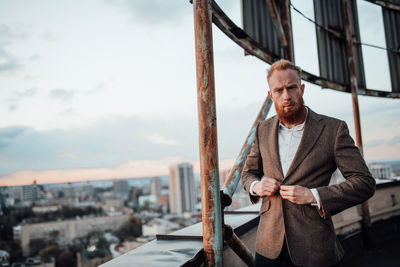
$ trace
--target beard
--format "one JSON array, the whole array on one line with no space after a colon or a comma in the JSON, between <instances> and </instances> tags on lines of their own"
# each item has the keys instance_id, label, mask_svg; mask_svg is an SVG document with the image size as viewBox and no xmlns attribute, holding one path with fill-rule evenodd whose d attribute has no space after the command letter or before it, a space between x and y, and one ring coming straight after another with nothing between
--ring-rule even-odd
<instances>
[{"instance_id":1,"label":"beard","mask_svg":"<svg viewBox=\"0 0 400 267\"><path fill-rule=\"evenodd\" d=\"M283 105L279 107L275 101L275 107L278 119L285 125L290 124L288 125L294 124L298 124L303 122L305 117L306 111L306 109L304 103L304 101L302 95L297 103L287 103L295 106L294 107L293 109L288 111L285 110Z\"/></svg>"}]
</instances>

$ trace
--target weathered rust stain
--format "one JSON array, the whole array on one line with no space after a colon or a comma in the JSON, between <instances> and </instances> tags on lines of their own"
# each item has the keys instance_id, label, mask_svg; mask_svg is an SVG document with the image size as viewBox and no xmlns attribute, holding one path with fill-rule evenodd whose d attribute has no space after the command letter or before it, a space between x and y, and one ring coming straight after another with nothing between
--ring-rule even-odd
<instances>
[{"instance_id":1,"label":"weathered rust stain","mask_svg":"<svg viewBox=\"0 0 400 267\"><path fill-rule=\"evenodd\" d=\"M373 0L366 0L366 1L373 3L377 5L379 5L385 8L391 9L396 11L400 11L400 5L398 4L387 1Z\"/></svg>"}]
</instances>

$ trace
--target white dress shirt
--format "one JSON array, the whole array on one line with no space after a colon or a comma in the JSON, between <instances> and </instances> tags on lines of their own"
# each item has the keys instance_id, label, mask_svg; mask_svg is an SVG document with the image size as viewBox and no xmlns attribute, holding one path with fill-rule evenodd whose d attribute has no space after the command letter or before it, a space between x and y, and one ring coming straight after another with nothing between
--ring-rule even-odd
<instances>
[{"instance_id":1,"label":"white dress shirt","mask_svg":"<svg viewBox=\"0 0 400 267\"><path fill-rule=\"evenodd\" d=\"M304 122L295 126L291 128L288 128L279 121L278 138L278 142L280 161L282 168L283 174L286 174L294 158L297 151L304 131L305 121ZM315 188L311 190L317 202L310 205L317 206L319 210L321 208L320 203L320 199L317 191ZM253 192L254 185L260 181L254 181L250 186L250 194L256 196L258 195ZM306 119L308 114L308 109L306 108L307 113L306 114Z\"/></svg>"}]
</instances>

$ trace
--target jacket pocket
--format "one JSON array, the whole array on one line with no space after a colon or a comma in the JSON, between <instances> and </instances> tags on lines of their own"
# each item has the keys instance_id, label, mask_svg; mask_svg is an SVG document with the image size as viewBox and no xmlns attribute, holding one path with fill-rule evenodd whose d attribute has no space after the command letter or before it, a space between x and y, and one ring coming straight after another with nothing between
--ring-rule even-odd
<instances>
[{"instance_id":1,"label":"jacket pocket","mask_svg":"<svg viewBox=\"0 0 400 267\"><path fill-rule=\"evenodd\" d=\"M265 213L270 210L271 204L270 199L266 197L264 198L263 198L261 207L259 213L259 215L261 215Z\"/></svg>"}]
</instances>

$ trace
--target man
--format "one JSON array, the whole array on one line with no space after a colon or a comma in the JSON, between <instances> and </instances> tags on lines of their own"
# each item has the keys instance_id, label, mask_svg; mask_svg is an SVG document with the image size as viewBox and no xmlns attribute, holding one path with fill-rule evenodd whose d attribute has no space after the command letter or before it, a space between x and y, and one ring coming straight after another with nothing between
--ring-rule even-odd
<instances>
[{"instance_id":1,"label":"man","mask_svg":"<svg viewBox=\"0 0 400 267\"><path fill-rule=\"evenodd\" d=\"M253 144L242 173L242 181L253 203L262 198L256 244L255 266L333 266L339 263L344 253L335 233L331 216L348 208L363 202L372 196L375 190L375 183L359 151L349 133L346 123L337 119L317 114L303 104L303 96L305 85L301 84L300 69L288 60L281 60L274 63L269 70L267 78L270 89L268 93L274 103L277 115L260 123L257 127ZM346 181L340 184L329 186L331 175L338 167Z\"/></svg>"}]
</instances>

